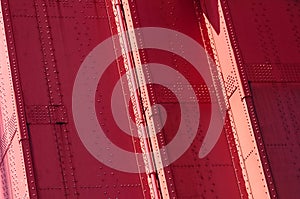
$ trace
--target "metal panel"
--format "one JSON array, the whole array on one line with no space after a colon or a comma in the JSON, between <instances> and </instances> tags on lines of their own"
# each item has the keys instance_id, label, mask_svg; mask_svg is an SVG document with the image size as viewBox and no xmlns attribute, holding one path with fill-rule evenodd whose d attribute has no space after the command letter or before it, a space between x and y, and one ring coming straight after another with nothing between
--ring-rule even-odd
<instances>
[{"instance_id":1,"label":"metal panel","mask_svg":"<svg viewBox=\"0 0 300 199\"><path fill-rule=\"evenodd\" d=\"M24 135L24 129L21 128L19 118L23 117L17 113L17 109L21 106L19 103L19 93L15 93L16 89L18 92L18 86L13 77L16 71L14 69L15 62L10 62L9 51L14 52L13 46L11 45L12 41L11 30L10 25L7 29L5 24L9 24L9 19L5 20L9 16L7 8L7 4L3 3L0 9L0 24L1 28L0 39L0 53L1 57L0 62L0 75L1 83L0 88L1 118L0 138L1 140L0 146L1 162L1 191L2 197L9 198L9 197L18 198L24 198L28 197L30 191L28 185L27 179L32 177L32 175L26 173L25 162L30 163L31 159L30 154L27 154L26 147L22 146L23 139L27 139Z\"/></svg>"},{"instance_id":2,"label":"metal panel","mask_svg":"<svg viewBox=\"0 0 300 199\"><path fill-rule=\"evenodd\" d=\"M140 52L142 59L142 63L161 63L173 68L178 72L178 76L174 75L174 85L168 85L179 90L178 94L176 91L154 85L148 89L156 94L149 99L155 103L160 103L170 115L178 115L179 101L185 101L187 107L192 109L195 104L200 103L202 118L198 132L194 142L184 154L183 156L169 166L165 168L165 172L172 174L166 188L170 190L171 197L186 198L211 198L227 196L233 198L240 198L247 197L239 163L234 161L239 159L235 147L230 140L233 133L230 124L226 123L227 129L222 134L217 144L211 153L205 159L199 159L198 155L200 147L206 132L209 120L207 120L210 110L210 103L209 94L206 86L202 81L197 72L193 70L190 64L180 57L168 52L144 49ZM177 0L165 2L164 1L146 2L130 2L130 8L132 24L134 28L143 27L160 27L169 28L183 33L194 39L204 46L202 38L208 35L201 35L200 27L199 24L203 18L203 14L200 9L199 4L189 1L182 2ZM162 139L159 139L160 145L164 145L169 142L174 138L180 122L180 118L170 118L170 124L166 123L161 133ZM189 99L185 96L180 95L182 89L187 90L193 88L196 92L197 99ZM149 82L154 81L160 77L155 76L153 72L145 67L144 71L145 75ZM179 78L181 73L193 86L184 85L175 82ZM144 41L137 36L137 41L142 42ZM180 38L176 42L181 43ZM184 128L189 129L189 125ZM150 15L147 13L156 13ZM172 48L172 42L169 47ZM223 175L219 175L224 171Z\"/></svg>"},{"instance_id":3,"label":"metal panel","mask_svg":"<svg viewBox=\"0 0 300 199\"><path fill-rule=\"evenodd\" d=\"M300 117L299 110L299 92L300 87L299 83L288 84L286 83L253 83L251 86L253 93L254 102L259 122L263 135L264 142L269 161L271 165L272 172L275 182L275 186L280 197L289 198L298 198L299 190L298 188L300 183L299 176L300 176L299 165L299 126L298 118Z\"/></svg>"},{"instance_id":4,"label":"metal panel","mask_svg":"<svg viewBox=\"0 0 300 199\"><path fill-rule=\"evenodd\" d=\"M293 175L300 176L296 168L299 168L299 160L294 152L295 148L300 144L297 135L299 128L298 122L296 122L299 117L298 111L299 103L299 96L294 94L298 92L299 72L299 27L298 23L300 15L300 5L298 1L265 1L261 2L253 1L242 2L232 1L222 1L224 12L228 14L225 18L237 63L239 73L245 94L246 102L251 124L255 133L255 138L259 148L259 152L263 165L265 175L270 193L270 197L275 198L298 198L299 178Z\"/></svg>"},{"instance_id":5,"label":"metal panel","mask_svg":"<svg viewBox=\"0 0 300 199\"><path fill-rule=\"evenodd\" d=\"M1 193L4 198L37 198L218 198L267 198L271 197L296 198L299 194L299 135L299 65L300 40L299 33L300 6L298 1L248 1L244 2L220 0L200 1L159 0L155 1L107 1L2 0L1 37L1 118L3 125L1 131ZM157 171L130 173L111 168L93 156L80 137L73 115L73 87L81 67L92 50L106 39L126 29L131 30L142 27L154 27L167 28L183 33L198 42L212 58L217 68L210 68L212 78L221 84L221 96L226 96L227 111L223 130L215 148L204 158L199 158L199 151L209 126L212 100L210 95L211 85L206 85L204 79L186 59L165 50L141 49L126 54L122 45L117 45L122 38L113 40L115 54L122 55L106 68L101 78L92 74L88 79L100 79L91 99L94 103L86 108L97 112L93 118L81 118L85 121L97 121L112 144L123 150L145 155L142 160L118 162L122 165L132 164L142 170L150 159L158 167ZM147 146L155 152L175 139L181 121L185 122L184 131L190 132L192 118L199 117L194 111L199 103L201 115L196 137L180 158L160 169L158 164L169 159L172 153L167 150L152 156L147 153ZM130 82L126 77L131 64L135 65L135 80L143 85L137 91L141 98L134 102ZM175 73L156 73L151 70L150 63L159 63L172 68ZM141 121L147 123L147 130L156 134L145 139L136 136ZM143 35L136 33L125 44L132 48L143 45ZM167 85L159 85L154 82L165 76L173 80ZM176 40L169 43L170 50L179 46L182 41L178 35ZM135 111L137 105L145 108L140 110L145 118L139 121ZM116 155L111 147L106 147L104 153L110 155L108 162ZM180 109L184 109L192 114L182 120ZM186 96L182 91L195 92L195 97ZM115 122L114 113L121 117L121 112L124 117ZM101 147L97 140L89 140L97 145ZM117 95L117 104L111 99ZM121 88L114 94L116 85Z\"/></svg>"},{"instance_id":6,"label":"metal panel","mask_svg":"<svg viewBox=\"0 0 300 199\"><path fill-rule=\"evenodd\" d=\"M36 176L37 192L39 198L85 198L89 197L112 198L128 198L131 194L138 198L149 198L150 196L145 174L129 174L117 171L104 165L92 157L80 141L72 119L72 89L77 71L84 58L95 46L112 34L113 25L108 20L113 17L110 3L106 4L104 1L90 2L48 1L38 0L36 1L10 1L6 6L10 11L10 17L12 24L14 41L13 45L16 49L17 61L19 74L14 77L21 79L26 116L30 139L30 150L32 151L34 172ZM111 77L119 77L119 73L116 71ZM132 142L129 138L128 146L132 149ZM108 104L101 104L102 107L111 106ZM116 63L111 67L117 69ZM25 110L19 110L23 115ZM32 192L30 198L34 197Z\"/></svg>"}]
</instances>

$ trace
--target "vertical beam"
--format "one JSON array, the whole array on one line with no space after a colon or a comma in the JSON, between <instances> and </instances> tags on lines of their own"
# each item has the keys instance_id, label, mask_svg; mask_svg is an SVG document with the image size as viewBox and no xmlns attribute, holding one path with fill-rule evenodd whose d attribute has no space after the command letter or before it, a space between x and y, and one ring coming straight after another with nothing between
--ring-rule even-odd
<instances>
[{"instance_id":1,"label":"vertical beam","mask_svg":"<svg viewBox=\"0 0 300 199\"><path fill-rule=\"evenodd\" d=\"M149 133L147 125L149 124L146 118L148 118L145 114L145 109L151 109L149 102L146 106L144 102L145 98L149 99L149 98L145 91L146 88L140 88L139 84L140 85L147 85L145 84L141 84L140 81L145 81L143 75L141 75L142 69L137 67L137 63L134 57L131 52L131 47L132 43L128 34L129 32L134 34L134 30L128 30L127 26L123 11L123 8L121 0L116 0L113 2L116 15L116 21L118 22L118 26L121 38L120 37L120 42L123 49L123 56L129 90L130 90L130 97L133 104L134 114L142 149L144 154L144 161L149 179L148 180L151 192L154 198L157 199L161 198L161 195L159 187L155 165L155 157L153 157L153 153L151 139L154 134L155 137L155 132ZM138 66L142 66L139 63ZM144 89L144 91L140 90Z\"/></svg>"},{"instance_id":2,"label":"vertical beam","mask_svg":"<svg viewBox=\"0 0 300 199\"><path fill-rule=\"evenodd\" d=\"M42 61L43 63L44 73L47 84L48 93L49 101L50 106L54 107L58 110L64 115L66 115L66 112L63 107L64 107L63 95L60 84L61 85L58 66L56 59L55 51L55 47L53 43L53 38L49 16L48 12L47 1L43 0L34 0L34 6L36 14L36 21L38 26L39 36L41 47L41 51L43 55ZM78 193L76 176L74 170L75 172L72 155L72 149L70 139L70 134L68 128L68 124L67 120L63 121L59 121L59 117L54 119L58 119L58 121L53 121L53 130L56 139L60 163L65 194L67 198L78 198L79 193Z\"/></svg>"},{"instance_id":3,"label":"vertical beam","mask_svg":"<svg viewBox=\"0 0 300 199\"><path fill-rule=\"evenodd\" d=\"M161 194L163 198L169 199L167 198L175 197L174 187L171 187L169 184L172 179L167 177L167 168L163 164L163 159L166 160L168 155L165 151L161 151L159 147L162 143L158 139L156 130L157 128L157 124L153 116L156 108L152 109L151 104L150 90L148 90L146 86L147 80L145 79L149 77L149 72L146 67L147 63L143 66L142 63L145 56L143 53L145 53L143 49L137 50L139 46L143 46L143 42L142 35L137 35L140 33L135 34L135 28L138 28L139 13L134 1L121 0L123 6L124 18L127 25L127 29L130 34L130 40L129 40L132 52L132 57L135 65L137 77L138 81L140 86L141 100L142 104L144 108L144 113L147 126L148 134L150 143L152 148L152 152L157 176Z\"/></svg>"},{"instance_id":4,"label":"vertical beam","mask_svg":"<svg viewBox=\"0 0 300 199\"><path fill-rule=\"evenodd\" d=\"M2 143L1 150L5 152L1 157L2 161L7 161L7 169L10 180L7 180L7 185L10 189L10 193L9 197L16 198L37 198L36 187L29 141L24 111L24 107L20 82L15 48L14 43L13 33L9 10L9 4L8 0L2 0L0 8L0 57L1 55L0 62L0 98L2 118L1 124L4 130L1 139ZM2 197L6 198L8 197L4 196Z\"/></svg>"},{"instance_id":5,"label":"vertical beam","mask_svg":"<svg viewBox=\"0 0 300 199\"><path fill-rule=\"evenodd\" d=\"M232 27L226 23L229 20L230 14L226 8L219 6L220 22L220 33L215 32L207 18L206 20L206 24L211 45L214 51L214 55L218 60L217 65L220 67L227 90L227 100L231 122L233 130L241 167L246 185L248 196L248 198L270 198L266 177L263 168L263 162L260 155L261 149L261 142L256 140L255 137L256 126L252 122L251 114L252 110L248 105L248 99L251 95L250 90L244 88L247 81L241 72L241 66L238 59L239 54L235 51L236 41L230 40L230 35L234 34ZM218 1L220 6L222 1ZM222 3L222 6L226 5Z\"/></svg>"}]
</instances>

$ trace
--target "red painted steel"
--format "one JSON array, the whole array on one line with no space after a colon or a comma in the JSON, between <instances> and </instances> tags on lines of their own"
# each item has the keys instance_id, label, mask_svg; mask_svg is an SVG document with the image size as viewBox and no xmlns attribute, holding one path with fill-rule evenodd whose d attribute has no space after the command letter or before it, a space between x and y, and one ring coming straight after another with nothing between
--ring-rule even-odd
<instances>
[{"instance_id":1,"label":"red painted steel","mask_svg":"<svg viewBox=\"0 0 300 199\"><path fill-rule=\"evenodd\" d=\"M217 144L211 153L205 159L199 159L198 155L199 149L208 126L208 117L203 117L200 123L200 128L193 144L184 155L168 167L164 168L167 174L167 179L173 180L168 185L167 189L174 191L174 197L183 198L210 198L226 196L234 198L246 197L246 192L243 186L243 180L240 176L240 171L239 164L233 163L237 157L235 147L230 147L230 141L232 134L230 124L226 126ZM159 1L155 2L134 2L130 3L130 7L132 15L134 27L160 27L169 28L183 33L194 39L203 46L203 38L208 37L202 34L199 25L203 20L201 17L201 10L198 2L185 2L174 0L175 1L163 2ZM154 50L145 50L142 62L147 63L161 63L173 67L184 75L192 85L200 102L201 110L201 114L208 116L210 112L208 105L209 103L208 91L203 87L204 83L201 77L191 67L186 61L176 55ZM160 88L155 85L148 89L152 89L158 94L150 99L154 102L163 104L171 113L176 114L178 100L173 96L163 95L165 88ZM158 136L163 138L160 144L163 145L171 140L173 136L171 133L175 131L179 122L178 119L170 122L173 122L162 131ZM185 103L195 103L195 101L190 100ZM149 13L155 13L155 15L149 15ZM150 78L154 78L150 73Z\"/></svg>"},{"instance_id":2,"label":"red painted steel","mask_svg":"<svg viewBox=\"0 0 300 199\"><path fill-rule=\"evenodd\" d=\"M271 198L298 198L300 181L299 158L299 98L299 80L300 42L299 38L300 4L298 1L265 1L259 2L254 0L245 2L229 1L222 1L224 12L231 13L226 16L226 21L231 30L229 31L244 89L246 93L246 100L252 125L254 126L255 138L257 142Z\"/></svg>"},{"instance_id":3,"label":"red painted steel","mask_svg":"<svg viewBox=\"0 0 300 199\"><path fill-rule=\"evenodd\" d=\"M137 81L133 78L136 77L134 62L132 56L132 54L129 49L130 49L130 43L129 39L130 39L128 35L125 35L125 37L122 37L125 50L128 52L125 54L129 67L133 71L130 80L129 80L132 86L133 92L133 97L131 97L132 103L135 104L137 111L137 118L135 118L135 122L136 122L138 128L141 132L143 139L142 141L144 144L145 153L147 154L147 159L149 162L149 171L148 175L150 176L152 186L154 197L155 199L159 199L160 197L160 193L156 176L157 175L155 171L155 165L153 161L153 157L151 155L151 146L148 140L147 134L147 128L145 119L145 115L143 114L144 108L141 101L140 93L136 92L138 89L138 81ZM122 32L126 32L127 30L126 23L124 19L124 16L122 3L120 0L116 0L113 4L115 7L117 14L116 13L120 26L120 31Z\"/></svg>"},{"instance_id":4,"label":"red painted steel","mask_svg":"<svg viewBox=\"0 0 300 199\"><path fill-rule=\"evenodd\" d=\"M30 150L33 157L33 164L37 194L38 198L91 198L95 197L106 198L127 198L134 194L136 198L150 198L146 174L127 174L107 167L99 162L90 155L82 144L78 136L72 120L71 103L72 89L78 68L89 51L103 40L110 36L114 25L110 25L109 18L114 18L110 4L108 8L104 2L77 2L73 3L67 2L41 1L2 1L3 7L9 8L10 14L3 19L9 20L14 31L10 33L14 37L19 75L15 74L21 79L23 98L26 110L19 110L22 114L26 113L27 123L27 133L30 137ZM118 78L118 72L110 75L111 79ZM108 105L102 103L102 108ZM116 63L112 67L117 68ZM131 149L132 144L128 144ZM27 176L29 171L27 166Z\"/></svg>"},{"instance_id":5,"label":"red painted steel","mask_svg":"<svg viewBox=\"0 0 300 199\"><path fill-rule=\"evenodd\" d=\"M261 191L268 190L261 198L296 198L299 194L300 177L299 162L299 115L300 41L299 36L300 6L297 1L271 1L257 2L253 0L244 2L222 0L200 1L161 0L151 1L118 1L117 7L113 7L116 1L102 0L89 1L49 0L1 0L3 23L1 53L5 52L10 56L0 55L1 59L7 59L10 63L0 62L1 72L9 66L12 77L7 76L5 80L1 79L1 119L3 124L0 129L1 141L1 180L0 193L2 198L146 198L255 198ZM127 151L146 154L171 142L176 135L180 122L180 101L184 101L187 108L192 111L195 104L199 104L201 117L197 134L192 144L180 158L157 172L145 173L130 173L110 168L91 155L79 137L74 121L72 109L72 95L74 83L80 67L90 52L99 44L109 37L122 31L142 27L159 27L171 29L183 33L198 42L213 59L218 68L212 68L212 77L222 83L228 106L223 130L215 148L204 158L199 158L199 151L208 128L211 112L211 101L208 87L199 73L183 58L170 52L156 49L140 49L138 54L127 53L127 57L117 57L115 61L107 67L99 81L94 99L95 103L90 109L96 109L96 120L112 143ZM159 125L164 126L156 134L158 145L150 138L143 141L118 126L111 109L113 90L118 81L126 72L126 63L133 69L138 56L142 64L158 63L167 65L185 77L190 85L173 84L168 87L153 83L147 86L148 94L136 92L129 105L121 108L120 112L128 110L128 119L135 118L134 107L137 102L140 113L139 119L144 118L140 124L144 127L146 112L143 108L147 97L151 104L160 104L164 111L160 112L160 117L167 115L166 122L160 121ZM243 124L248 125L249 132L254 132L251 142L255 147L248 149L243 141L239 142L242 133L236 130ZM168 159L168 150L158 156L144 158L155 165L159 159ZM145 67L142 71L147 82L151 82L158 77ZM196 99L191 99L180 95L182 89L191 89L195 91ZM122 95L132 95L125 84ZM268 187L256 187L254 179L267 182L256 182ZM114 156L112 149L106 147L105 152ZM124 43L129 47L131 38L125 38ZM14 97L6 101L5 96L13 93ZM142 44L143 40L136 34L137 43ZM136 160L137 169L145 164ZM117 44L114 51L123 51ZM14 112L16 116L7 114L7 110ZM261 171L257 176L246 176ZM226 59L228 53L232 64ZM14 108L8 109L5 102ZM253 164L247 163L251 160L257 161ZM142 78L140 73L134 78ZM131 129L129 122L125 128ZM191 128L187 124L186 131ZM175 80L180 75L174 75ZM239 105L246 105L243 109ZM89 120L94 118L83 118Z\"/></svg>"}]
</instances>

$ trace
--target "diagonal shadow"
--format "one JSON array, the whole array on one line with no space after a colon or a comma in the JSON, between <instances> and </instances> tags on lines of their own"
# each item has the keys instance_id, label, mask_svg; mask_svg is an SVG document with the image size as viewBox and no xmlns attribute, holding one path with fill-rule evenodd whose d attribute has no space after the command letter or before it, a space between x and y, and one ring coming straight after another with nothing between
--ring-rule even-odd
<instances>
[{"instance_id":1,"label":"diagonal shadow","mask_svg":"<svg viewBox=\"0 0 300 199\"><path fill-rule=\"evenodd\" d=\"M218 9L218 0L200 0L202 10L210 22L212 26L217 33L218 35L220 32L220 17Z\"/></svg>"}]
</instances>

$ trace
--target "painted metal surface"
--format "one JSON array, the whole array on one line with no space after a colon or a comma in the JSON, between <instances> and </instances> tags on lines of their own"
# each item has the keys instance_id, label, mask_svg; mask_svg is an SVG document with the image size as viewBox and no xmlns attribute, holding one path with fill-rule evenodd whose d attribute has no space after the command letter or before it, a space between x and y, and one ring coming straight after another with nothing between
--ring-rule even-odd
<instances>
[{"instance_id":1,"label":"painted metal surface","mask_svg":"<svg viewBox=\"0 0 300 199\"><path fill-rule=\"evenodd\" d=\"M265 178L271 198L297 198L299 194L299 166L300 164L297 151L299 147L299 125L296 118L299 118L299 77L299 28L298 24L300 15L300 4L296 1L265 1L261 2L253 1L242 2L226 1L221 1L224 11L229 33L243 89L245 93L245 102L247 106L249 118L248 123L252 127L254 134L254 138L257 143L261 163L265 174ZM250 157L258 154L249 154ZM223 68L230 68L223 65Z\"/></svg>"},{"instance_id":2,"label":"painted metal surface","mask_svg":"<svg viewBox=\"0 0 300 199\"><path fill-rule=\"evenodd\" d=\"M0 147L1 153L1 198L28 198L30 195L35 196L35 190L31 189L34 182L32 179L33 175L32 171L31 156L28 150L28 137L26 132L24 115L18 114L17 110L22 109L23 105L22 101L20 98L21 91L19 78L17 77L16 64L15 48L12 41L12 30L9 21L6 21L1 17L0 22L1 29L0 40L1 41L0 52L1 57L0 64L0 73L1 83L0 100L1 106L0 110L1 126L0 130L1 142ZM9 16L7 4L4 3L0 10L1 16L8 16ZM28 166L27 170L25 167L26 163ZM9 25L5 28L5 23ZM16 76L16 79L11 77Z\"/></svg>"},{"instance_id":3,"label":"painted metal surface","mask_svg":"<svg viewBox=\"0 0 300 199\"><path fill-rule=\"evenodd\" d=\"M80 141L72 121L71 104L72 88L77 71L81 63L89 51L100 42L111 35L112 25L109 24L109 17L113 17L112 10L107 8L105 2L74 2L76 3L49 1L2 1L2 5L11 13L3 19L10 20L13 31L11 33L14 39L13 43L16 50L17 59L17 67L22 86L23 100L26 110L19 110L22 114L26 113L28 120L26 124L31 145L27 149L31 151L33 158L33 164L37 194L37 198L91 198L95 197L106 198L129 198L134 192L135 198L149 198L150 196L145 174L129 174L116 171L101 164L88 153ZM112 80L118 78L118 72L116 71L109 76ZM108 104L101 104L102 108ZM27 164L27 173L29 165Z\"/></svg>"},{"instance_id":4,"label":"painted metal surface","mask_svg":"<svg viewBox=\"0 0 300 199\"><path fill-rule=\"evenodd\" d=\"M265 1L261 3L254 1L243 2L220 0L201 1L159 0L155 1L63 0L1 0L2 15L1 28L1 115L1 180L0 193L2 198L188 198L296 198L299 194L299 123L299 39L300 4L295 1ZM91 93L93 100L86 110L95 110L95 118L82 116L82 120L89 124L96 121L112 144L134 154L143 154L143 158L129 162L126 158L118 164L135 165L137 169L135 173L118 170L109 166L117 155L112 147L101 148L96 140L87 140L99 147L99 153L109 154L107 159L98 160L82 139L74 115L74 86L82 67L89 66L97 68L94 64L108 52L102 51L103 55L95 56L91 52L116 33L121 37L111 37L115 61L106 67L100 78L91 73L89 79L99 79L95 93ZM178 34L175 41L169 41L170 50L140 48L136 51L135 46L147 45L144 35L129 32L142 27L157 27L177 31L193 39L206 50L208 58L203 63L214 61L208 65L213 82L217 82L219 90L214 90L218 99L224 97L226 105L226 116L223 130L217 143L208 155L198 157L209 127L213 101L210 93L214 86L206 84L205 80L188 60L172 52L179 51L184 54L183 39ZM158 166L172 158L172 151L159 150L173 141L180 126L183 106L190 114L191 118L184 118L187 137L193 124L188 124L199 115L193 110L198 106L201 115L195 138L186 151L178 158L163 167ZM173 69L153 70L152 63L158 63ZM167 85L159 85L159 78L175 80ZM186 96L183 90L195 92L195 97ZM127 37L121 33L129 30ZM149 161L153 167L147 167Z\"/></svg>"},{"instance_id":5,"label":"painted metal surface","mask_svg":"<svg viewBox=\"0 0 300 199\"><path fill-rule=\"evenodd\" d=\"M228 143L232 135L231 126L226 124L227 127L222 134L218 143L211 153L205 159L199 159L197 154L206 131L208 121L206 116L206 121L201 120L200 129L194 143L184 155L165 169L166 174L171 172L172 176L166 178L172 180L165 189L170 189L169 193L174 193L173 197L184 198L215 198L213 197L228 195L233 198L238 197L246 197L246 192L243 186L243 179L235 177L240 175L241 169L239 169L239 164L234 164L234 157L238 157L234 146L231 148ZM175 1L159 2L129 2L132 21L134 28L149 26L154 27L158 26L180 31L194 39L203 45L203 38L207 35L202 35L200 26L202 14L200 7L199 2L185 2ZM202 109L200 114L207 115L210 113L205 104L209 103L208 92L203 84L200 77L189 69L190 65L181 58L173 54L148 50L145 50L142 62L150 63L153 62L163 63L174 68L185 76L191 82L193 88L200 92L196 93ZM176 110L176 99L173 95L160 94L154 96L151 100L155 102L161 103L172 110ZM173 129L162 133L160 141L162 145L173 138L168 134L176 127L176 119L172 125ZM158 91L162 88L153 87L156 93L169 93L165 91ZM152 78L156 78L150 75L145 71L147 77ZM186 102L192 104L197 101L189 100ZM157 14L149 16L148 12ZM235 172L234 166L236 166L237 172Z\"/></svg>"}]
</instances>

